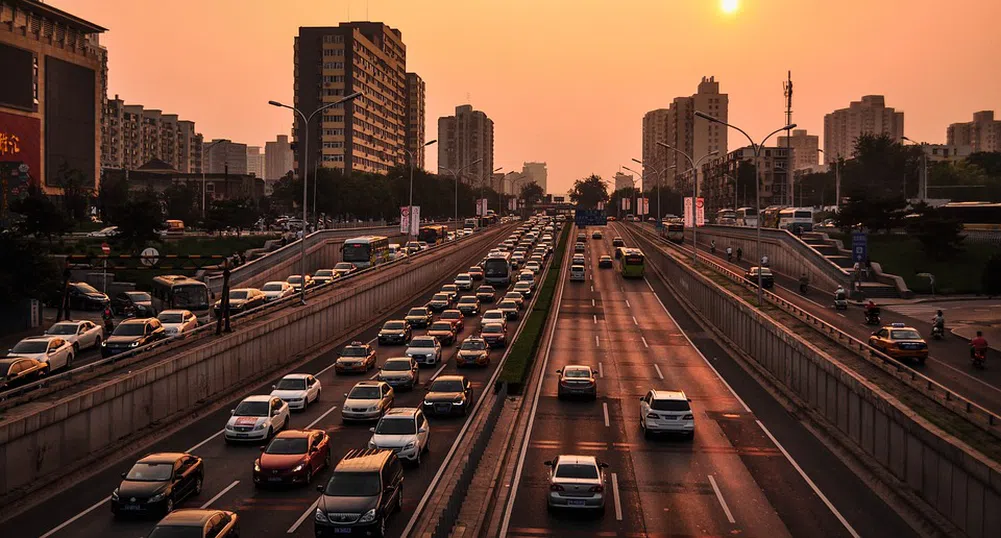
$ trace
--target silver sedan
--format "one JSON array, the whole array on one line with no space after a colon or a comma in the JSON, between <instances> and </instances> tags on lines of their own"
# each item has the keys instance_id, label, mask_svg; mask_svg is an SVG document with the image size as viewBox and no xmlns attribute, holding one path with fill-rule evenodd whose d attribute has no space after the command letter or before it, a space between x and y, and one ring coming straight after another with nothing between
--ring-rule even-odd
<instances>
[{"instance_id":1,"label":"silver sedan","mask_svg":"<svg viewBox=\"0 0 1001 538\"><path fill-rule=\"evenodd\" d=\"M547 509L581 509L596 510L600 513L604 513L605 505L606 463L600 462L593 456L571 455L562 455L544 463L550 468L549 479L549 493L547 503Z\"/></svg>"}]
</instances>

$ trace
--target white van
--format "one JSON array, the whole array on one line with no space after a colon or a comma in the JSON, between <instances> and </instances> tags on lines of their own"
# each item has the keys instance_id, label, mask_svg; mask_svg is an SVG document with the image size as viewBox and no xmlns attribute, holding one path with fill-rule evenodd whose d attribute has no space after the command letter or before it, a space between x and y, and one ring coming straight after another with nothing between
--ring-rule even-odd
<instances>
[{"instance_id":1,"label":"white van","mask_svg":"<svg viewBox=\"0 0 1001 538\"><path fill-rule=\"evenodd\" d=\"M570 269L570 281L585 281L585 267L582 265L572 265Z\"/></svg>"}]
</instances>

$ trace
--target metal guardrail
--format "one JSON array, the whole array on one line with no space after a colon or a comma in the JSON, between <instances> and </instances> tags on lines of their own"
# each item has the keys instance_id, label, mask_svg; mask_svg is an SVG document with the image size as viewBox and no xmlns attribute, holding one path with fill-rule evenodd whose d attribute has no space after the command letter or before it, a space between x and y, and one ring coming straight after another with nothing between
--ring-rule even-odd
<instances>
[{"instance_id":1,"label":"metal guardrail","mask_svg":"<svg viewBox=\"0 0 1001 538\"><path fill-rule=\"evenodd\" d=\"M845 349L884 371L933 401L952 411L962 418L997 437L1001 438L1001 417L983 407L955 391L922 374L900 361L872 348L866 343L844 332L802 308L770 291L762 290L762 294L770 303L814 328ZM757 293L757 286L735 272L700 253L700 261L728 279L750 291ZM652 232L640 229L642 233L678 250L683 250Z\"/></svg>"},{"instance_id":2,"label":"metal guardrail","mask_svg":"<svg viewBox=\"0 0 1001 538\"><path fill-rule=\"evenodd\" d=\"M191 331L177 335L118 354L54 375L0 393L0 402L5 402L11 399L58 382L71 381L74 377L92 372L102 367L131 359L143 360L140 356L152 351L175 344L182 345L196 339L200 339L214 331L221 320L216 320L202 325ZM353 281L376 272L406 264L415 260L426 259L443 248L461 243L468 238L475 238L475 234L436 245L426 250L385 263L357 271L343 277L306 289L306 297L312 296L338 288L345 283ZM287 297L266 303L258 307L231 316L231 324L236 320L249 320L281 309L292 304L299 304L300 298L299 292Z\"/></svg>"}]
</instances>

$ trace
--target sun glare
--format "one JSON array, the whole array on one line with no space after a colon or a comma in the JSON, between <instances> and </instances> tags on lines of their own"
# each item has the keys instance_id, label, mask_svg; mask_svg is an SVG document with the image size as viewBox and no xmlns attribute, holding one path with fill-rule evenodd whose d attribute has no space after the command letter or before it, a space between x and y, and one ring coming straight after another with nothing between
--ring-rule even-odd
<instances>
[{"instance_id":1,"label":"sun glare","mask_svg":"<svg viewBox=\"0 0 1001 538\"><path fill-rule=\"evenodd\" d=\"M739 6L738 0L721 0L721 8L724 13L730 14L736 12Z\"/></svg>"}]
</instances>

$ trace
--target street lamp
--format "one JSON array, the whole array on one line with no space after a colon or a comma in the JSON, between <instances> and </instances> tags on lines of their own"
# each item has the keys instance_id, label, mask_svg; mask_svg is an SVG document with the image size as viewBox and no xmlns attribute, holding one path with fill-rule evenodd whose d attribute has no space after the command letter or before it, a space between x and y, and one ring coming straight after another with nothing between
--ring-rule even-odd
<instances>
[{"instance_id":1,"label":"street lamp","mask_svg":"<svg viewBox=\"0 0 1001 538\"><path fill-rule=\"evenodd\" d=\"M481 188L480 199L483 199L486 179L485 177L481 177ZM503 167L499 167L490 172L491 175L500 171L504 168ZM484 216L486 216L486 211L484 210ZM498 209L502 209L499 206Z\"/></svg>"},{"instance_id":2,"label":"street lamp","mask_svg":"<svg viewBox=\"0 0 1001 538\"><path fill-rule=\"evenodd\" d=\"M698 167L704 159L720 154L718 150L714 150L693 161L692 157L686 153L667 144L659 141L656 144L684 156L689 163L693 172L693 196L692 217L693 227L692 225L693 241L693 263L697 265L697 230L698 226L697 219L698 187Z\"/></svg>"},{"instance_id":3,"label":"street lamp","mask_svg":"<svg viewBox=\"0 0 1001 538\"><path fill-rule=\"evenodd\" d=\"M754 154L756 198L756 212L758 216L756 220L756 253L759 258L759 263L757 297L758 306L760 307L762 303L762 277L760 268L761 250L761 219L760 181L758 176L760 168L758 161L760 157L760 151L769 138L782 131L794 129L797 125L795 124L789 124L774 131L769 134L758 144L743 130L737 127L703 112L696 110L694 115L711 122L720 124L738 131L748 140L751 145Z\"/></svg>"},{"instance_id":4,"label":"street lamp","mask_svg":"<svg viewBox=\"0 0 1001 538\"><path fill-rule=\"evenodd\" d=\"M920 201L924 201L927 196L926 189L927 191L927 153L925 150L926 143L922 142L917 142L903 135L902 141L908 141L921 147L922 153L922 170L921 177L919 182L918 197ZM906 197L906 190L903 195Z\"/></svg>"},{"instance_id":5,"label":"street lamp","mask_svg":"<svg viewBox=\"0 0 1001 538\"><path fill-rule=\"evenodd\" d=\"M657 204L657 223L659 225L663 216L661 209L661 193L663 186L663 174L668 170L675 168L675 164L658 170L652 166L648 166L642 161L633 157L631 160L645 168L649 167L655 174L658 178L657 189L658 189ZM625 166L624 168L634 173L639 173ZM642 174L640 174L641 178L646 177Z\"/></svg>"},{"instance_id":6,"label":"street lamp","mask_svg":"<svg viewBox=\"0 0 1001 538\"><path fill-rule=\"evenodd\" d=\"M413 221L412 217L413 203L413 180L415 164L415 159L413 153L406 148L402 150L408 155L410 162L409 195L408 209L407 216L409 222L407 223L408 237L408 243L412 240L413 234ZM425 143L422 147L427 147L434 144L438 141L435 139Z\"/></svg>"},{"instance_id":7,"label":"street lamp","mask_svg":"<svg viewBox=\"0 0 1001 538\"><path fill-rule=\"evenodd\" d=\"M458 189L459 175L466 169L476 165L482 161L482 159L477 159L477 160L462 167L452 170L440 165L438 168L454 176L455 183L454 214L456 233L459 228L458 221Z\"/></svg>"},{"instance_id":8,"label":"street lamp","mask_svg":"<svg viewBox=\"0 0 1001 538\"><path fill-rule=\"evenodd\" d=\"M300 302L305 305L305 294L306 288L305 247L307 212L308 159L309 159L308 147L309 129L309 121L319 113L326 109L355 99L362 96L362 92L355 92L331 103L326 104L318 108L307 117L304 113L297 108L272 100L267 103L272 106L290 109L300 116L303 121L303 146L304 163L300 163L300 169L303 173L303 204L302 235L300 240L301 286Z\"/></svg>"}]
</instances>

